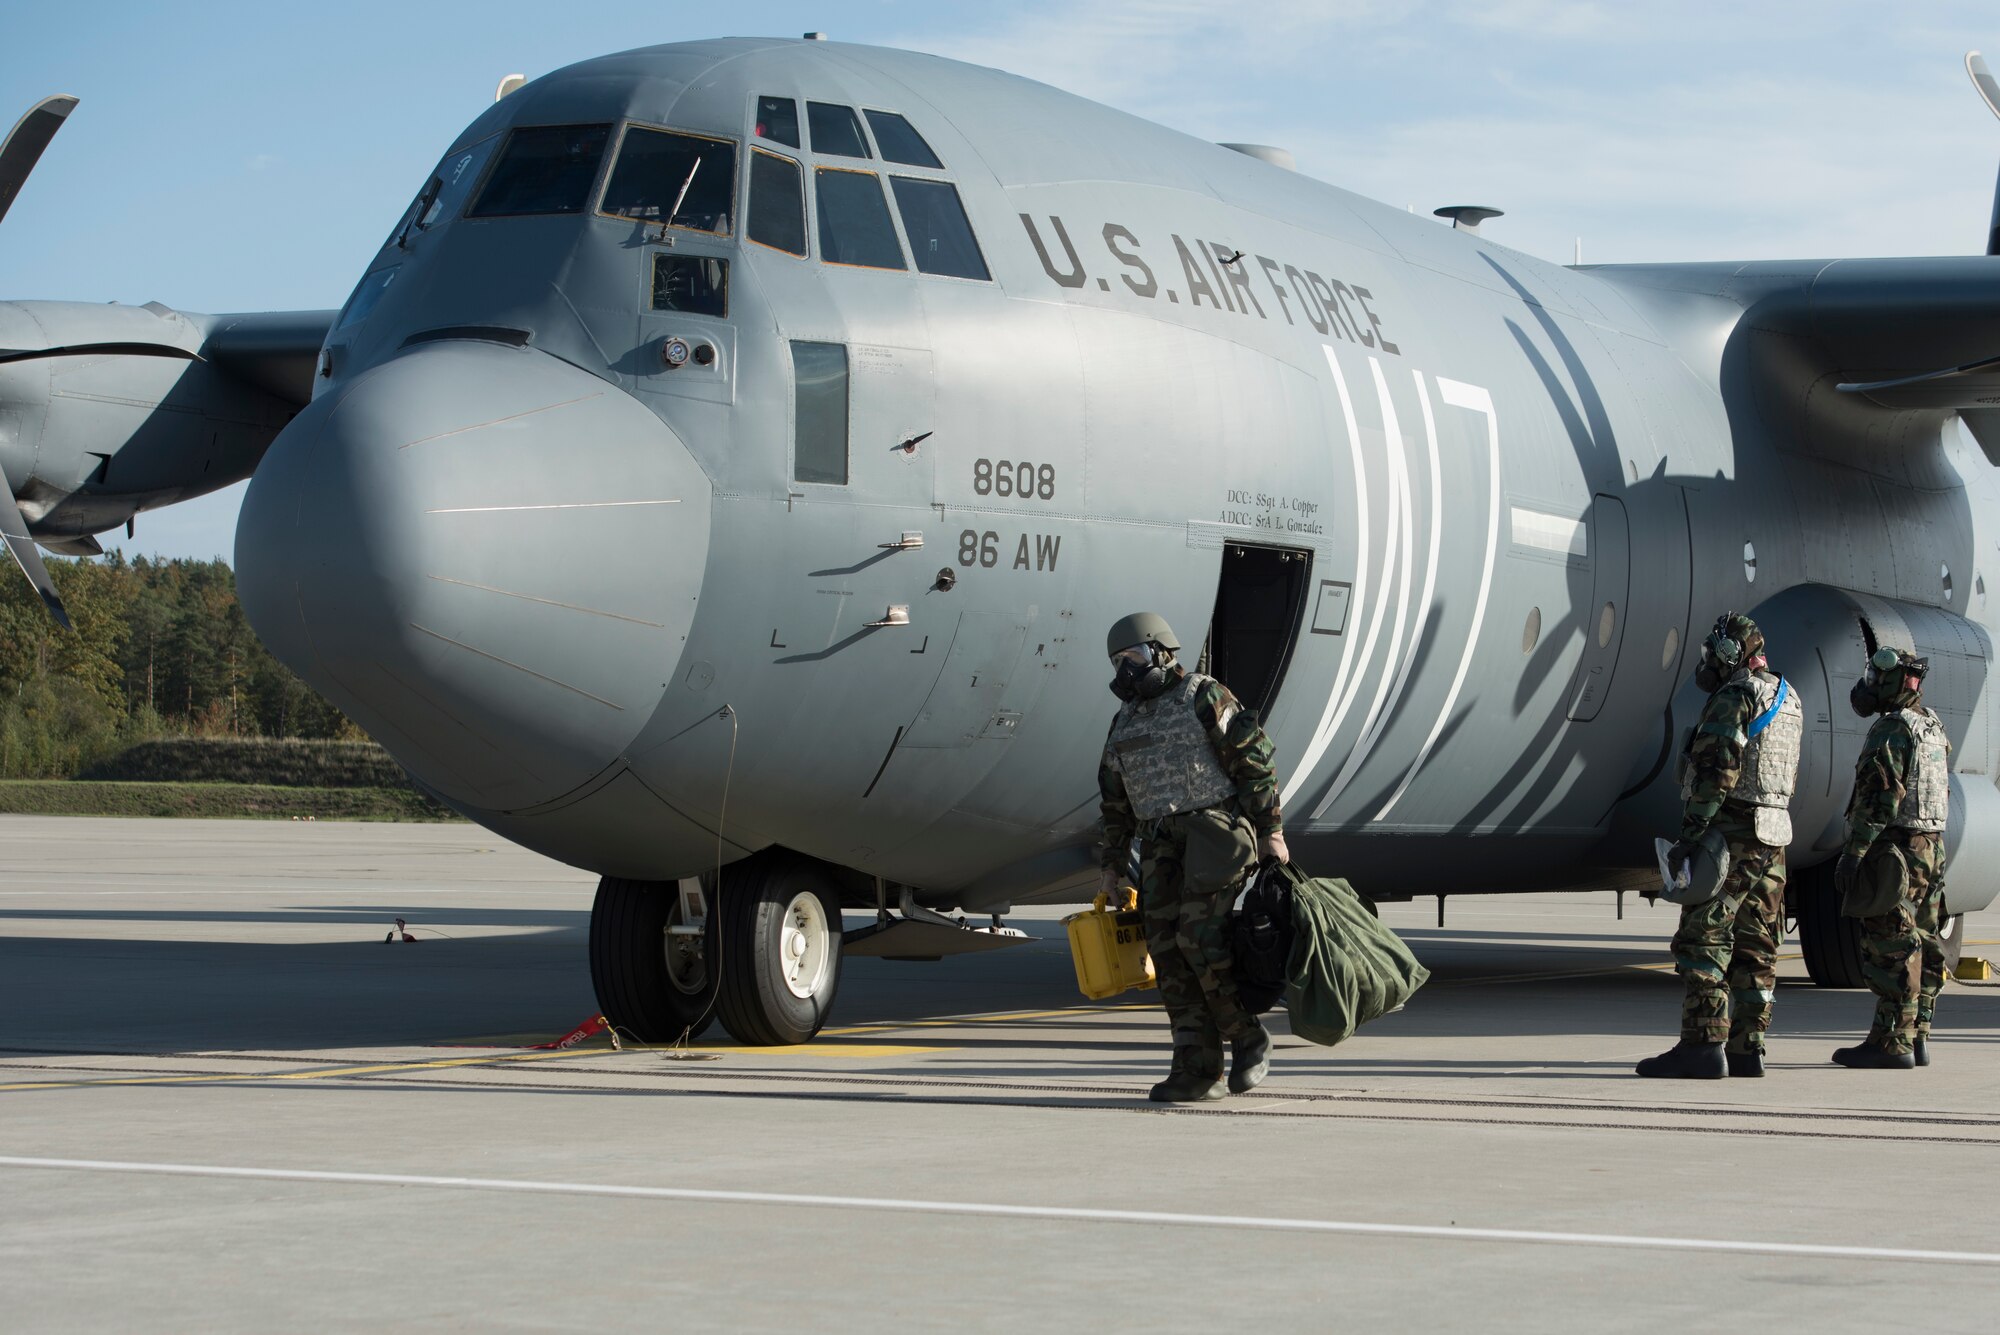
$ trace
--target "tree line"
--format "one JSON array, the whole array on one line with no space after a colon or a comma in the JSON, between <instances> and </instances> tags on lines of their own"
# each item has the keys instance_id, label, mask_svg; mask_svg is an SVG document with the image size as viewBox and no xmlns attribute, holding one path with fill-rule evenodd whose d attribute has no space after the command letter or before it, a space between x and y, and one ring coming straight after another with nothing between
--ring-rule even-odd
<instances>
[{"instance_id":1,"label":"tree line","mask_svg":"<svg viewBox=\"0 0 2000 1335\"><path fill-rule=\"evenodd\" d=\"M75 628L66 632L50 618L39 596L17 570L0 570L0 778L69 777L92 762L142 741L174 736L361 738L360 730L267 652L252 632L237 598L234 574L226 562L113 555L94 560L50 560L47 564Z\"/></svg>"}]
</instances>

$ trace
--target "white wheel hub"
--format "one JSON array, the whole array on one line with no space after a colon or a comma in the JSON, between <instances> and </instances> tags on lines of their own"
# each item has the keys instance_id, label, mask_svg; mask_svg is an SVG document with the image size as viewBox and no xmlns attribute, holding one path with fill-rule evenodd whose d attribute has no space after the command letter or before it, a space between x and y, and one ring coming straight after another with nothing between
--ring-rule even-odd
<instances>
[{"instance_id":1,"label":"white wheel hub","mask_svg":"<svg viewBox=\"0 0 2000 1335\"><path fill-rule=\"evenodd\" d=\"M778 926L778 967L786 988L798 999L811 999L825 986L837 945L825 908L818 896L810 891L801 891L783 909Z\"/></svg>"}]
</instances>

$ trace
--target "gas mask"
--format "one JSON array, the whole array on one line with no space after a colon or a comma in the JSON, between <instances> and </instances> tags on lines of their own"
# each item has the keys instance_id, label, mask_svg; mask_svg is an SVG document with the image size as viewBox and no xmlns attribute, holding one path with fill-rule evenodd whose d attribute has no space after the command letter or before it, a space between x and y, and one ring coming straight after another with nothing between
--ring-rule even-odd
<instances>
[{"instance_id":1,"label":"gas mask","mask_svg":"<svg viewBox=\"0 0 2000 1335\"><path fill-rule=\"evenodd\" d=\"M1928 670L1928 660L1885 646L1876 649L1868 659L1862 675L1850 690L1850 705L1862 717L1914 706L1921 697L1921 682ZM1909 684L1912 677L1918 682L1914 688Z\"/></svg>"},{"instance_id":2,"label":"gas mask","mask_svg":"<svg viewBox=\"0 0 2000 1335\"><path fill-rule=\"evenodd\" d=\"M1108 687L1121 701L1151 700L1164 692L1169 683L1169 667L1172 661L1172 653L1150 643L1128 647L1113 656L1114 678Z\"/></svg>"},{"instance_id":3,"label":"gas mask","mask_svg":"<svg viewBox=\"0 0 2000 1335\"><path fill-rule=\"evenodd\" d=\"M1742 664L1746 656L1744 645L1729 633L1729 623L1736 614L1726 613L1718 618L1712 630L1702 643L1694 677L1696 685L1705 693L1713 694Z\"/></svg>"}]
</instances>

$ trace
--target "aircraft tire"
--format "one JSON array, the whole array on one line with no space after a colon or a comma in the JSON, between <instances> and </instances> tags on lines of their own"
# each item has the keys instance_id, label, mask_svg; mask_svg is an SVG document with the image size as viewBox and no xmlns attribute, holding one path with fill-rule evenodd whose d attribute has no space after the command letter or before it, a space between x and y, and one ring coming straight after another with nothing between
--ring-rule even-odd
<instances>
[{"instance_id":1,"label":"aircraft tire","mask_svg":"<svg viewBox=\"0 0 2000 1335\"><path fill-rule=\"evenodd\" d=\"M1837 859L1831 859L1794 874L1794 908L1802 954L1809 976L1817 986L1832 988L1864 988L1858 920L1842 915L1832 875Z\"/></svg>"},{"instance_id":2,"label":"aircraft tire","mask_svg":"<svg viewBox=\"0 0 2000 1335\"><path fill-rule=\"evenodd\" d=\"M1939 937L1947 974L1954 973L1962 957L1964 943L1964 914L1953 914L1940 923Z\"/></svg>"},{"instance_id":3,"label":"aircraft tire","mask_svg":"<svg viewBox=\"0 0 2000 1335\"><path fill-rule=\"evenodd\" d=\"M788 854L754 858L725 871L720 899L721 959L718 1011L725 1029L742 1044L764 1046L806 1043L817 1034L827 1020L838 988L841 960L841 915L837 898L812 863Z\"/></svg>"},{"instance_id":4,"label":"aircraft tire","mask_svg":"<svg viewBox=\"0 0 2000 1335\"><path fill-rule=\"evenodd\" d=\"M619 1028L647 1043L667 1043L700 1036L712 1023L715 1011L714 971L705 963L715 958L716 923L711 913L707 949L698 956L682 955L678 962L667 957L673 944L666 931L680 905L674 884L604 876L597 891L590 922L589 953L592 980L600 1009Z\"/></svg>"}]
</instances>

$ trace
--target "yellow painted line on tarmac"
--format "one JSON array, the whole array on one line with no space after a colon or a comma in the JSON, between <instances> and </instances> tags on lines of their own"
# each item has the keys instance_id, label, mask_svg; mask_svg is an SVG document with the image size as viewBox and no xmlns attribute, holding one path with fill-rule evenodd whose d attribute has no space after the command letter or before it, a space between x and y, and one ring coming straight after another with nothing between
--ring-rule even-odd
<instances>
[{"instance_id":1,"label":"yellow painted line on tarmac","mask_svg":"<svg viewBox=\"0 0 2000 1335\"><path fill-rule=\"evenodd\" d=\"M579 1046L561 1051L509 1053L285 1071L90 1078L0 1083L0 1093L106 1086L147 1086L304 1081L398 1073L612 1055L614 1050L604 1046ZM835 1057L855 1059L907 1056L951 1050L948 1045L809 1044L762 1046L718 1043L693 1045L683 1051L721 1054ZM626 1053L664 1053L678 1050L668 1045L627 1045L621 1050Z\"/></svg>"},{"instance_id":2,"label":"yellow painted line on tarmac","mask_svg":"<svg viewBox=\"0 0 2000 1335\"><path fill-rule=\"evenodd\" d=\"M430 1059L419 1061L325 1068L300 1071L192 1074L6 1083L0 1085L0 1093L93 1086L140 1086L181 1084L303 1081L352 1076L605 1055L603 1050L568 1050L557 1052L540 1052Z\"/></svg>"},{"instance_id":3,"label":"yellow painted line on tarmac","mask_svg":"<svg viewBox=\"0 0 2000 1335\"><path fill-rule=\"evenodd\" d=\"M1158 1009L1158 1002L1092 1006L1082 1005L1065 1009L975 1014L924 1020L885 1022L839 1029L822 1030L822 1037L856 1036L909 1029L945 1028L976 1024L1010 1023L1052 1018L1073 1017L1094 1012L1149 1011Z\"/></svg>"},{"instance_id":4,"label":"yellow painted line on tarmac","mask_svg":"<svg viewBox=\"0 0 2000 1335\"><path fill-rule=\"evenodd\" d=\"M697 1043L684 1050L695 1053L725 1053L747 1056L773 1055L860 1058L903 1056L956 1050L951 1045L904 1045L822 1044L817 1043L763 1046L728 1043ZM663 1047L636 1049L640 1051L664 1052L671 1050Z\"/></svg>"}]
</instances>

